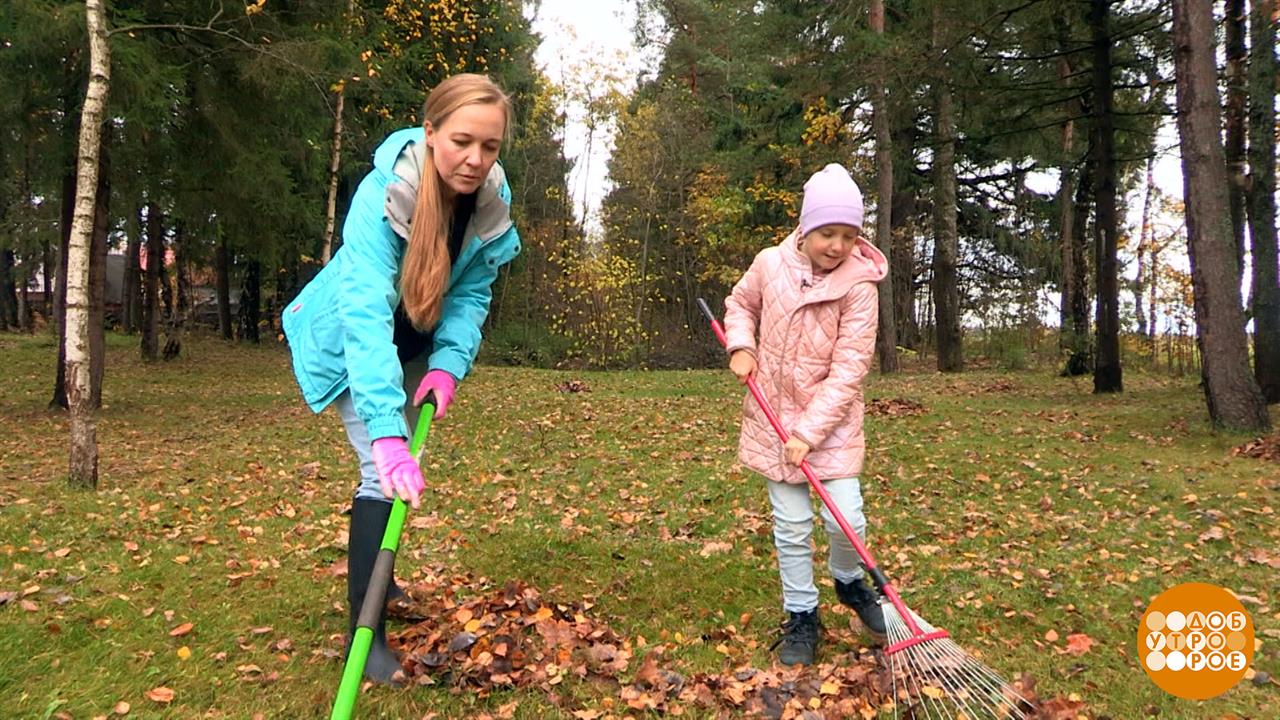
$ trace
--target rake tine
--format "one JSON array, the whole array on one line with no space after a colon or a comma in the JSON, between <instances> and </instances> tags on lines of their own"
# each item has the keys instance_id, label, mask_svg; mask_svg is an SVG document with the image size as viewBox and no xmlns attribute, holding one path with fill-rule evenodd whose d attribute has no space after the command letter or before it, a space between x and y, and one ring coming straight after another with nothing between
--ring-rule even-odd
<instances>
[{"instance_id":1,"label":"rake tine","mask_svg":"<svg viewBox=\"0 0 1280 720\"><path fill-rule=\"evenodd\" d=\"M896 703L900 674L902 688L908 696L908 709L914 717L922 713L932 719L936 712L943 719L960 717L970 720L1015 720L1027 718L1019 704L1026 701L996 673L970 655L948 638L938 638L905 648L888 656L893 676ZM896 610L885 602L886 623L891 644L915 637L908 624ZM933 627L909 609L911 619L922 632L934 632ZM935 689L930 693L924 692L926 687Z\"/></svg>"},{"instance_id":2,"label":"rake tine","mask_svg":"<svg viewBox=\"0 0 1280 720\"><path fill-rule=\"evenodd\" d=\"M895 678L900 674L903 676L903 683L908 695L908 708L914 718L923 709L926 718L935 718L934 710L937 710L939 720L946 720L951 717L940 698L934 697L923 690L929 685L923 669L910 662L910 658L899 653L890 654L890 668ZM894 608L888 607L885 614L886 623L891 639L895 642L908 639L913 636ZM897 700L895 696L895 718L897 713Z\"/></svg>"}]
</instances>

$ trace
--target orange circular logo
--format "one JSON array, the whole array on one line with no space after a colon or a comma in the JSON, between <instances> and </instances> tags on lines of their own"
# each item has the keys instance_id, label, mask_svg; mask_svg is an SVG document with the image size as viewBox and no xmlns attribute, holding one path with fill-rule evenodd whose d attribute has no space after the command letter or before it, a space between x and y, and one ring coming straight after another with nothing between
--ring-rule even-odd
<instances>
[{"instance_id":1,"label":"orange circular logo","mask_svg":"<svg viewBox=\"0 0 1280 720\"><path fill-rule=\"evenodd\" d=\"M1242 680L1251 661L1254 647L1254 626L1242 604L1228 591L1218 586L1202 583L1185 583L1167 590L1152 601L1141 619L1137 634L1137 652L1144 670L1155 683L1166 692L1185 699L1208 699L1221 694Z\"/></svg>"}]
</instances>

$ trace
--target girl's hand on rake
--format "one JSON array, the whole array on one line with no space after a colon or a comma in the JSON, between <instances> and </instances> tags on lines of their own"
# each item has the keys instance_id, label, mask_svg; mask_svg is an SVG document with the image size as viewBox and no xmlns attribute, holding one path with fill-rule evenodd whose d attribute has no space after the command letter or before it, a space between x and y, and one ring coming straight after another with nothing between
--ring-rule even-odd
<instances>
[{"instance_id":1,"label":"girl's hand on rake","mask_svg":"<svg viewBox=\"0 0 1280 720\"><path fill-rule=\"evenodd\" d=\"M400 437L385 437L374 440L372 444L372 454L383 494L389 498L398 497L411 505L415 510L419 508L419 498L425 486L419 465L412 456L404 439Z\"/></svg>"},{"instance_id":2,"label":"girl's hand on rake","mask_svg":"<svg viewBox=\"0 0 1280 720\"><path fill-rule=\"evenodd\" d=\"M787 441L784 447L787 460L790 464L798 466L802 463L811 449L809 445L803 441L791 436Z\"/></svg>"},{"instance_id":3,"label":"girl's hand on rake","mask_svg":"<svg viewBox=\"0 0 1280 720\"><path fill-rule=\"evenodd\" d=\"M757 367L756 359L752 353L746 350L737 350L731 356L729 368L740 381L744 383L755 374Z\"/></svg>"}]
</instances>

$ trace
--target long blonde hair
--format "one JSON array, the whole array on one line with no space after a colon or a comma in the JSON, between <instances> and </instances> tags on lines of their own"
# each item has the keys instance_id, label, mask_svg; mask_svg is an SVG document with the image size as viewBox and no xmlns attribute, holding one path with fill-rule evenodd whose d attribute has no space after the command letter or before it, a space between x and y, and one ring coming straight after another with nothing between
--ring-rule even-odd
<instances>
[{"instance_id":1,"label":"long blonde hair","mask_svg":"<svg viewBox=\"0 0 1280 720\"><path fill-rule=\"evenodd\" d=\"M432 149L424 143L424 158L407 249L401 268L400 289L405 310L414 327L423 331L432 329L440 319L442 302L451 270L448 246L452 205L445 197L443 183L435 167ZM423 110L424 123L438 130L454 111L468 104L492 104L502 108L505 116L504 136L509 135L512 124L512 107L508 95L487 76L476 74L456 74L436 86L427 97Z\"/></svg>"}]
</instances>

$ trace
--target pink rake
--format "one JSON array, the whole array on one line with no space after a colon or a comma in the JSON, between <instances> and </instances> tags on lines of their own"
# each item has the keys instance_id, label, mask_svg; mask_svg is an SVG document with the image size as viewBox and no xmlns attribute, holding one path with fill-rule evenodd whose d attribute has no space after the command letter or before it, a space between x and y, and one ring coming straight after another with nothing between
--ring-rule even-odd
<instances>
[{"instance_id":1,"label":"pink rake","mask_svg":"<svg viewBox=\"0 0 1280 720\"><path fill-rule=\"evenodd\" d=\"M949 633L931 625L906 606L896 589L876 564L868 549L846 520L806 461L800 467L812 488L821 499L853 546L882 597L880 604L884 615L888 641L883 653L888 662L893 684L895 718L901 704L910 718L981 720L1018 720L1030 717L1031 704L993 670L974 658L949 638ZM789 435L761 392L754 378L747 378L747 387L783 443L787 442ZM727 347L727 340L722 326L705 301L698 297L698 303L722 346Z\"/></svg>"}]
</instances>

